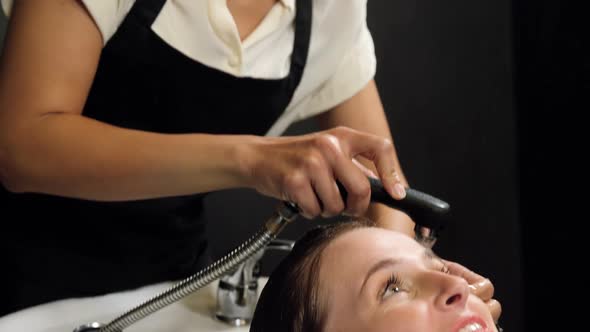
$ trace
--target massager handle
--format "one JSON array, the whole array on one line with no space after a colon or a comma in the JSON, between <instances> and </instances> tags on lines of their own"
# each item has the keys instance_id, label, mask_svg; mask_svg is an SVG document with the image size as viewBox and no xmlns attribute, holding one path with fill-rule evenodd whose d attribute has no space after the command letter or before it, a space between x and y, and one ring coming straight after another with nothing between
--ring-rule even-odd
<instances>
[{"instance_id":1,"label":"massager handle","mask_svg":"<svg viewBox=\"0 0 590 332\"><path fill-rule=\"evenodd\" d=\"M420 191L410 188L406 188L406 197L400 200L396 200L390 196L379 179L368 177L371 188L371 202L381 203L395 209L402 211L410 216L414 222L421 226L427 227L431 229L438 230L442 228L445 215L449 212L450 208L449 204L437 198ZM344 201L346 201L347 193L341 183L337 183Z\"/></svg>"}]
</instances>

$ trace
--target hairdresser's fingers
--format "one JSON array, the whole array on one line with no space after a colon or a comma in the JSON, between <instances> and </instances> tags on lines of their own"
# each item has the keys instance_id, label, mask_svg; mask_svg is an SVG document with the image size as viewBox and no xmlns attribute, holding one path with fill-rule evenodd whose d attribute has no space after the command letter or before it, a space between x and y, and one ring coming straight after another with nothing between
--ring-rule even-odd
<instances>
[{"instance_id":1,"label":"hairdresser's fingers","mask_svg":"<svg viewBox=\"0 0 590 332\"><path fill-rule=\"evenodd\" d=\"M353 158L352 161L361 171L365 176L377 179L379 178L377 174L370 169L365 166L355 158Z\"/></svg>"},{"instance_id":2,"label":"hairdresser's fingers","mask_svg":"<svg viewBox=\"0 0 590 332\"><path fill-rule=\"evenodd\" d=\"M461 277L467 281L470 289L472 293L480 298L484 301L490 300L493 296L495 291L493 283L488 279L468 269L460 264L454 262L448 261L444 261L450 273L457 276Z\"/></svg>"},{"instance_id":3,"label":"hairdresser's fingers","mask_svg":"<svg viewBox=\"0 0 590 332\"><path fill-rule=\"evenodd\" d=\"M466 280L470 284L475 284L484 280L484 277L472 271L460 264L451 261L443 260L448 269L450 274L461 277Z\"/></svg>"},{"instance_id":4,"label":"hairdresser's fingers","mask_svg":"<svg viewBox=\"0 0 590 332\"><path fill-rule=\"evenodd\" d=\"M495 322L498 322L502 312L502 308L500 302L494 299L492 299L488 301L487 300L486 304Z\"/></svg>"},{"instance_id":5,"label":"hairdresser's fingers","mask_svg":"<svg viewBox=\"0 0 590 332\"><path fill-rule=\"evenodd\" d=\"M357 139L361 139L365 134L344 128L339 128L331 130L334 134L318 136L316 140L316 146L323 152L322 155L330 165L335 178L343 186L347 193L347 198L345 204L345 213L351 215L362 215L369 206L371 189L368 179L358 167L354 164L350 155L350 149L349 145Z\"/></svg>"},{"instance_id":6,"label":"hairdresser's fingers","mask_svg":"<svg viewBox=\"0 0 590 332\"><path fill-rule=\"evenodd\" d=\"M348 133L349 139L345 140L347 145L347 149L351 157L359 155L364 157L374 163L380 178L386 191L395 199L403 199L405 196L405 190L400 177L396 169L395 160L395 149L391 140L378 136L356 131L350 132L343 132L345 136Z\"/></svg>"},{"instance_id":7,"label":"hairdresser's fingers","mask_svg":"<svg viewBox=\"0 0 590 332\"><path fill-rule=\"evenodd\" d=\"M334 166L335 175L347 192L346 207L345 213L354 216L359 216L365 213L370 203L371 187L366 175L349 159L342 157Z\"/></svg>"},{"instance_id":8,"label":"hairdresser's fingers","mask_svg":"<svg viewBox=\"0 0 590 332\"><path fill-rule=\"evenodd\" d=\"M285 181L288 191L283 194L283 199L295 203L301 211L301 213L305 218L312 219L318 216L321 212L320 204L307 176L303 173L299 172L295 172L287 177Z\"/></svg>"},{"instance_id":9,"label":"hairdresser's fingers","mask_svg":"<svg viewBox=\"0 0 590 332\"><path fill-rule=\"evenodd\" d=\"M472 293L482 299L488 307L493 318L497 322L501 314L501 305L496 299L492 299L494 292L494 287L490 280L472 271L457 263L449 261L444 261L450 273L457 276L461 277L466 280Z\"/></svg>"},{"instance_id":10,"label":"hairdresser's fingers","mask_svg":"<svg viewBox=\"0 0 590 332\"><path fill-rule=\"evenodd\" d=\"M493 299L492 298L494 294L494 287L492 283L489 279L485 279L478 282L471 284L470 282L469 287L472 293L480 298L484 301L489 301L487 300Z\"/></svg>"},{"instance_id":11,"label":"hairdresser's fingers","mask_svg":"<svg viewBox=\"0 0 590 332\"><path fill-rule=\"evenodd\" d=\"M316 194L320 201L321 213L322 217L327 218L339 215L345 208L345 206L333 175L328 167L327 162L323 159L318 159L314 164L318 164L314 168L309 170L311 175L311 183Z\"/></svg>"}]
</instances>

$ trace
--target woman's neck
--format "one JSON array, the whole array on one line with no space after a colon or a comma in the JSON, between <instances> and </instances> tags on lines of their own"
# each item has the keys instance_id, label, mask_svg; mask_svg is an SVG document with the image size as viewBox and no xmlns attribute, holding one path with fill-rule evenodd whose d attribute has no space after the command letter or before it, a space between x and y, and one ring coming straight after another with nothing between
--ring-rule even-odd
<instances>
[{"instance_id":1,"label":"woman's neck","mask_svg":"<svg viewBox=\"0 0 590 332\"><path fill-rule=\"evenodd\" d=\"M227 6L234 19L236 25L239 32L240 38L243 41L255 30L272 8L279 0L227 0Z\"/></svg>"}]
</instances>

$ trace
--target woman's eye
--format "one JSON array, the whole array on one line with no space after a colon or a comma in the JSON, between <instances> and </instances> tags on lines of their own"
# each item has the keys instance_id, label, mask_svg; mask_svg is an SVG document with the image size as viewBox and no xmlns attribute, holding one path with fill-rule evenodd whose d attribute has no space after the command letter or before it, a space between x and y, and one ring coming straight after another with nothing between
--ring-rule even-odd
<instances>
[{"instance_id":1,"label":"woman's eye","mask_svg":"<svg viewBox=\"0 0 590 332\"><path fill-rule=\"evenodd\" d=\"M396 293L400 293L402 291L398 286L392 285L391 284L385 291L383 295L383 298L386 298L395 295Z\"/></svg>"},{"instance_id":2,"label":"woman's eye","mask_svg":"<svg viewBox=\"0 0 590 332\"><path fill-rule=\"evenodd\" d=\"M382 299L385 299L398 294L404 292L404 290L403 286L398 278L394 275L392 275L388 280L382 292Z\"/></svg>"}]
</instances>

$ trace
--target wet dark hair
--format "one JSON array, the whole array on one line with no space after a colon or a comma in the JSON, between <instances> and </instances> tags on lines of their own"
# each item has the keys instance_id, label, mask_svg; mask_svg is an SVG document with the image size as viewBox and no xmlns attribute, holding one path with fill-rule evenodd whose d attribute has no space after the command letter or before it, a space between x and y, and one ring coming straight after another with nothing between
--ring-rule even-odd
<instances>
[{"instance_id":1,"label":"wet dark hair","mask_svg":"<svg viewBox=\"0 0 590 332\"><path fill-rule=\"evenodd\" d=\"M293 249L271 274L267 283L262 292L258 302L250 328L250 332L321 332L324 326L325 314L325 305L319 295L319 268L322 253L329 243L342 234L355 229L375 226L372 222L364 219L360 219L315 227L297 241Z\"/></svg>"}]
</instances>

